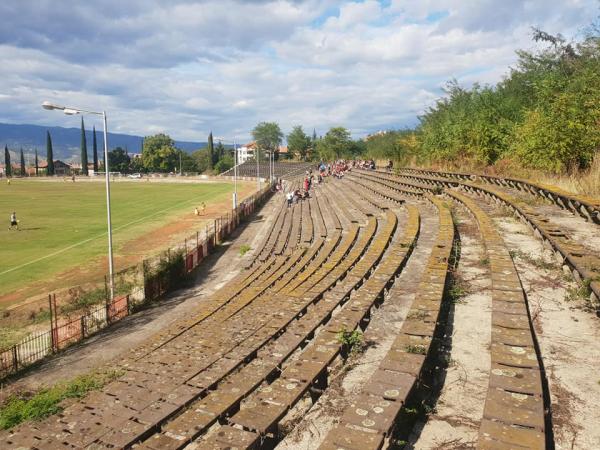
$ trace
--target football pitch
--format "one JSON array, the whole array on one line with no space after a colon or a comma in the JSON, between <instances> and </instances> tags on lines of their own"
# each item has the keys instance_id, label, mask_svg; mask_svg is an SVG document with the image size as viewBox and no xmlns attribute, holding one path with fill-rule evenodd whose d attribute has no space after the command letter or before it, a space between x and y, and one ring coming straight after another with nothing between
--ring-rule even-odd
<instances>
[{"instance_id":1,"label":"football pitch","mask_svg":"<svg viewBox=\"0 0 600 450\"><path fill-rule=\"evenodd\" d=\"M15 180L8 186L3 179L0 185L0 279L0 298L31 283L50 279L68 269L83 267L88 261L107 255L106 197L104 182L55 182L32 180ZM211 204L220 203L228 206L222 208L222 215L230 210L231 194L233 190L231 183L185 183L125 181L111 183L111 194L113 237L113 247L116 255L123 245L167 224L193 217L193 210L204 202L208 209ZM20 231L9 231L10 215L15 210L19 223ZM147 247L151 248L153 243L149 242Z\"/></svg>"}]
</instances>

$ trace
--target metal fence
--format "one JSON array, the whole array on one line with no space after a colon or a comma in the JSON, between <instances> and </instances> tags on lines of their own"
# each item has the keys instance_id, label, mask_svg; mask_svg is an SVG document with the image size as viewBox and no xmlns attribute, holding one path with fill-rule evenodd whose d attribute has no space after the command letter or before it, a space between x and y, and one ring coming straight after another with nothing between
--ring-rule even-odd
<instances>
[{"instance_id":1,"label":"metal fence","mask_svg":"<svg viewBox=\"0 0 600 450\"><path fill-rule=\"evenodd\" d=\"M199 233L185 241L181 246L169 250L159 258L144 261L144 277L142 286L133 286L128 293L118 295L111 301L95 306L84 314L76 317L51 318L50 330L31 334L15 345L8 349L0 352L0 380L5 378L42 359L49 355L54 354L88 337L135 312L149 302L158 298L166 293L179 287L178 281L198 267L220 242L237 228L241 220L249 216L268 199L272 191L271 186L267 186L261 191L244 200L236 209L216 219L207 229L203 240L199 240Z\"/></svg>"}]
</instances>

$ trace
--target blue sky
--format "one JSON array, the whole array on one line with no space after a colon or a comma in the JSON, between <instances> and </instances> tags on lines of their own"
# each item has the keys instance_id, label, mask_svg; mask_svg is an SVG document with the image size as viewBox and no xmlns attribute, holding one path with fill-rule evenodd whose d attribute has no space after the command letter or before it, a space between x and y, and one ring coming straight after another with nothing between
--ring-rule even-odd
<instances>
[{"instance_id":1,"label":"blue sky","mask_svg":"<svg viewBox=\"0 0 600 450\"><path fill-rule=\"evenodd\" d=\"M0 60L4 61L0 81L0 122L77 126L78 119L40 109L43 99L84 108L107 110L110 131L146 135L163 131L180 140L204 140L210 129L217 135L246 140L259 121L277 121L287 134L295 124L323 135L330 126L346 126L357 137L376 130L416 125L418 116L440 96L445 82L455 78L462 84L498 82L516 60L515 49L533 49L531 26L572 38L581 37L582 30L598 17L598 0L564 0L556 3L545 0L391 0L337 1L139 0L98 0L91 3L73 0L5 0L0 3Z\"/></svg>"}]
</instances>

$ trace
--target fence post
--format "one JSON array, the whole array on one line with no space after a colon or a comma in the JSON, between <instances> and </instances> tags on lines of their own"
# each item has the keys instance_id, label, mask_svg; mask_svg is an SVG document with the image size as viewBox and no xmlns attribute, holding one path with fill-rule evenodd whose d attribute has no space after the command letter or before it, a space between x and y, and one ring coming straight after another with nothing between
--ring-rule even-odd
<instances>
[{"instance_id":1,"label":"fence post","mask_svg":"<svg viewBox=\"0 0 600 450\"><path fill-rule=\"evenodd\" d=\"M127 294L126 299L127 315L130 315L131 313L130 295L131 294Z\"/></svg>"},{"instance_id":2,"label":"fence post","mask_svg":"<svg viewBox=\"0 0 600 450\"><path fill-rule=\"evenodd\" d=\"M13 367L13 371L16 372L18 371L19 364L18 357L17 345L15 343L12 348Z\"/></svg>"},{"instance_id":3,"label":"fence post","mask_svg":"<svg viewBox=\"0 0 600 450\"><path fill-rule=\"evenodd\" d=\"M80 318L80 322L82 338L83 340L86 336L86 328L85 319L85 315L82 315Z\"/></svg>"},{"instance_id":4,"label":"fence post","mask_svg":"<svg viewBox=\"0 0 600 450\"><path fill-rule=\"evenodd\" d=\"M199 233L200 232L196 231L196 249L198 249L199 245Z\"/></svg>"},{"instance_id":5,"label":"fence post","mask_svg":"<svg viewBox=\"0 0 600 450\"><path fill-rule=\"evenodd\" d=\"M147 279L146 281L147 268L147 264L145 259L143 260L142 261L142 267L143 287L143 295L144 301L145 301L147 297L146 289L146 285Z\"/></svg>"},{"instance_id":6,"label":"fence post","mask_svg":"<svg viewBox=\"0 0 600 450\"><path fill-rule=\"evenodd\" d=\"M106 294L105 298L105 302L106 322L108 326L110 323L110 313L109 308L110 310L109 302L108 287L107 278L105 274L105 294Z\"/></svg>"},{"instance_id":7,"label":"fence post","mask_svg":"<svg viewBox=\"0 0 600 450\"><path fill-rule=\"evenodd\" d=\"M48 294L49 307L50 313L50 328L51 346L53 354L55 350L55 343L54 324L53 315L54 313L52 301L52 295Z\"/></svg>"}]
</instances>

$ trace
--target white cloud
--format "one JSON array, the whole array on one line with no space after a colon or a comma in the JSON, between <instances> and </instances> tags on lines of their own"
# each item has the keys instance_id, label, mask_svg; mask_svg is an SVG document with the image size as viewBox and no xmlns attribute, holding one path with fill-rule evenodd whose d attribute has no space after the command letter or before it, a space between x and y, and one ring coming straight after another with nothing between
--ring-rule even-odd
<instances>
[{"instance_id":1,"label":"white cloud","mask_svg":"<svg viewBox=\"0 0 600 450\"><path fill-rule=\"evenodd\" d=\"M42 100L68 102L76 106L106 109L109 113L109 127L114 131L143 134L165 131L177 139L204 140L210 129L219 135L248 138L254 125L263 120L277 120L286 132L298 123L323 134L329 126L346 125L356 135L383 128L415 125L416 117L441 94L440 86L453 77L465 84L498 82L516 60L515 49L532 47L530 26L534 26L571 36L598 14L595 0L568 0L557 2L508 0L504 2L449 0L394 0L387 6L373 0L363 2L206 0L202 1L104 1L91 3L38 1L0 4L4 25L0 31L0 59L5 62L0 83L0 121L72 125L65 116L52 115L38 107ZM39 14L28 13L33 7Z\"/></svg>"}]
</instances>

